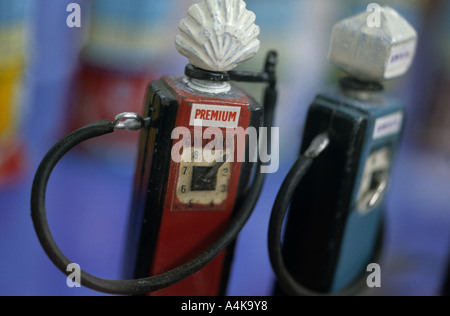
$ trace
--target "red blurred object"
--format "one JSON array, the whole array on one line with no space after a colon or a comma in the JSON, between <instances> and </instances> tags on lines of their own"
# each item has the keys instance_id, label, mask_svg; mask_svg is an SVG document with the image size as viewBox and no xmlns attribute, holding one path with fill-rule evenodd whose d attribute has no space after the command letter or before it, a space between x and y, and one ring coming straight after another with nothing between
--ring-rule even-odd
<instances>
[{"instance_id":1,"label":"red blurred object","mask_svg":"<svg viewBox=\"0 0 450 316\"><path fill-rule=\"evenodd\" d=\"M25 150L22 144L13 144L2 144L0 147L0 152L2 152L2 158L0 161L0 186L2 186L13 183L22 175L24 171L26 166L25 159Z\"/></svg>"},{"instance_id":2,"label":"red blurred object","mask_svg":"<svg viewBox=\"0 0 450 316\"><path fill-rule=\"evenodd\" d=\"M74 130L94 122L104 120L113 120L115 116L123 112L134 112L139 114L143 112L142 104L145 97L145 92L148 84L155 79L155 75L151 73L136 73L112 70L93 65L82 61L76 75L73 90L71 94L68 123L70 130ZM120 156L128 156L135 153L137 147L138 133L119 132L112 135L105 136L98 140L91 141L81 147L87 152L104 157L107 155L107 159L112 160L120 159Z\"/></svg>"},{"instance_id":3,"label":"red blurred object","mask_svg":"<svg viewBox=\"0 0 450 316\"><path fill-rule=\"evenodd\" d=\"M24 148L21 142L21 137L19 134L22 116L23 82L23 76L24 72L23 63L23 59L17 64L13 64L6 68L0 69L0 185L10 183L19 178L24 166Z\"/></svg>"}]
</instances>

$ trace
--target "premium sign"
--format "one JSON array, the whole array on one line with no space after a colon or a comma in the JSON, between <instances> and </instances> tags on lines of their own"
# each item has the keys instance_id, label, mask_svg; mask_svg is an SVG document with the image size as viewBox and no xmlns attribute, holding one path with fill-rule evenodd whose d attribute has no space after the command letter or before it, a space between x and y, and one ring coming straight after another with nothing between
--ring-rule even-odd
<instances>
[{"instance_id":1,"label":"premium sign","mask_svg":"<svg viewBox=\"0 0 450 316\"><path fill-rule=\"evenodd\" d=\"M239 121L241 108L239 107L222 106L218 105L213 105L193 104L191 113L190 124L192 126L216 127L225 128L234 128L238 127L238 123Z\"/></svg>"}]
</instances>

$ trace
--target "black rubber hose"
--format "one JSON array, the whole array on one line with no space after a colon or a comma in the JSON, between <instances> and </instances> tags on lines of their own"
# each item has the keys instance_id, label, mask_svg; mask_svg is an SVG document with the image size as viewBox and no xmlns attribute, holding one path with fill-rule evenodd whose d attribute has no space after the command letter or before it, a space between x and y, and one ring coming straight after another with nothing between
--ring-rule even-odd
<instances>
[{"instance_id":1,"label":"black rubber hose","mask_svg":"<svg viewBox=\"0 0 450 316\"><path fill-rule=\"evenodd\" d=\"M309 289L303 286L294 278L285 265L283 257L281 237L282 233L283 225L289 206L297 187L311 166L314 159L303 155L298 158L285 179L275 200L270 219L268 235L268 246L270 261L274 272L280 285L288 295L297 296L349 296L357 294L366 284L365 271L357 278L355 282L338 292L332 293L320 293ZM383 243L383 227L381 227L378 238L374 257L377 259L380 257Z\"/></svg>"},{"instance_id":2,"label":"black rubber hose","mask_svg":"<svg viewBox=\"0 0 450 316\"><path fill-rule=\"evenodd\" d=\"M213 243L202 253L192 260L170 271L156 276L133 280L110 280L98 278L86 272L81 269L81 285L100 292L119 295L144 295L150 292L162 289L178 282L184 279L203 268L225 249L236 237L242 229L252 213L261 191L265 178L264 174L257 172L252 186L241 208L236 212L227 228L217 240ZM113 123L109 121L102 121L82 128L70 134L57 143L47 154L43 159L36 173L32 188L31 205L31 215L38 238L47 255L62 272L68 276L71 272L66 271L68 265L72 263L60 250L53 239L47 220L45 203L47 186L51 173L59 161L73 148L84 141L110 133L114 131Z\"/></svg>"},{"instance_id":3,"label":"black rubber hose","mask_svg":"<svg viewBox=\"0 0 450 316\"><path fill-rule=\"evenodd\" d=\"M285 265L283 257L281 239L283 224L288 209L294 193L298 185L313 163L313 159L301 155L289 172L282 185L274 203L269 223L268 240L269 257L273 268L281 287L290 295L295 295L300 292L304 292L306 294L314 294L307 289L298 289L299 285L287 269Z\"/></svg>"},{"instance_id":4,"label":"black rubber hose","mask_svg":"<svg viewBox=\"0 0 450 316\"><path fill-rule=\"evenodd\" d=\"M183 280L201 269L213 260L235 240L252 214L262 190L265 179L265 174L259 171L262 165L258 158L254 180L242 204L231 218L229 224L223 233L202 253L190 261L172 270L156 276L132 280L110 280L99 278L81 270L81 285L100 292L119 295L144 295L165 288ZM107 121L101 121L82 128L70 134L58 142L47 154L43 159L36 173L32 188L31 205L31 215L38 238L45 252L52 261L65 275L69 276L71 272L67 272L67 266L72 263L60 250L53 239L47 220L45 204L47 185L52 172L59 161L74 147L90 139L114 132L114 123ZM270 52L267 57L266 66L269 82L264 97L264 126L270 129L273 123L277 95L275 69L277 58L276 52ZM270 145L270 134L267 139Z\"/></svg>"}]
</instances>

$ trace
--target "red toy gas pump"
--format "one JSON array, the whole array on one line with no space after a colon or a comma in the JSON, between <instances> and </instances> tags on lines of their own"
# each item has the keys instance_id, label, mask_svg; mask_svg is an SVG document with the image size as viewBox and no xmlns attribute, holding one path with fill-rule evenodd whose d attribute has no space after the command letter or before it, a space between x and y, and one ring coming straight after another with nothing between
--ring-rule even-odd
<instances>
[{"instance_id":1,"label":"red toy gas pump","mask_svg":"<svg viewBox=\"0 0 450 316\"><path fill-rule=\"evenodd\" d=\"M186 67L185 76L165 76L149 85L145 104L144 117L134 113L120 114L113 122L105 121L94 123L72 133L55 145L43 160L36 174L32 195L32 217L41 245L58 268L68 276L66 269L71 262L58 248L51 236L45 213L45 199L47 182L53 169L60 159L77 144L119 130L141 130L140 143L126 256L126 278L130 281L104 280L81 271L81 284L99 291L115 294L140 295L157 295L210 296L224 294L233 251L233 242L249 218L258 199L264 180L263 164L256 159L258 146L263 141L271 142L269 138L261 140L259 127L271 127L277 95L275 69L276 53L269 52L264 72L231 71L237 66L255 55L260 47L254 13L247 10L244 0L221 1L217 0L206 0L191 7L188 16L179 25L181 33L176 40L177 50L189 58L190 64ZM231 81L241 81L268 84L264 97L263 106L236 86Z\"/></svg>"},{"instance_id":2,"label":"red toy gas pump","mask_svg":"<svg viewBox=\"0 0 450 316\"><path fill-rule=\"evenodd\" d=\"M245 149L250 147L246 132L250 129L258 130L263 124L263 108L252 98L230 83L230 78L246 80L244 75L226 73L239 64L254 55L259 47L258 35L260 30L254 23L256 15L246 10L244 1L207 1L191 7L187 18L180 22L181 35L177 37L176 43L178 50L189 58L191 63L187 66L185 76L166 76L150 85L147 97L145 115L152 118L153 126L141 133L139 160L136 171L136 178L130 230L131 234L128 246L134 252L125 258L136 258L133 278L140 278L169 271L180 263L195 257L222 233L235 209L245 197L253 165L244 157ZM223 294L232 254L231 246L207 266L192 276L173 286L150 295L216 295Z\"/></svg>"}]
</instances>

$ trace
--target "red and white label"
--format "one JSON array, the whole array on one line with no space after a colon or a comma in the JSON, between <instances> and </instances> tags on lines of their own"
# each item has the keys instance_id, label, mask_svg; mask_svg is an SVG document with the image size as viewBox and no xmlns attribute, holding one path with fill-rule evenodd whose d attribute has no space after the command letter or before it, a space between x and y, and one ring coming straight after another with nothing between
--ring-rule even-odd
<instances>
[{"instance_id":1,"label":"red and white label","mask_svg":"<svg viewBox=\"0 0 450 316\"><path fill-rule=\"evenodd\" d=\"M237 128L240 118L241 108L239 107L221 106L215 105L193 104L191 113L190 124L192 126L217 127L224 128Z\"/></svg>"}]
</instances>

